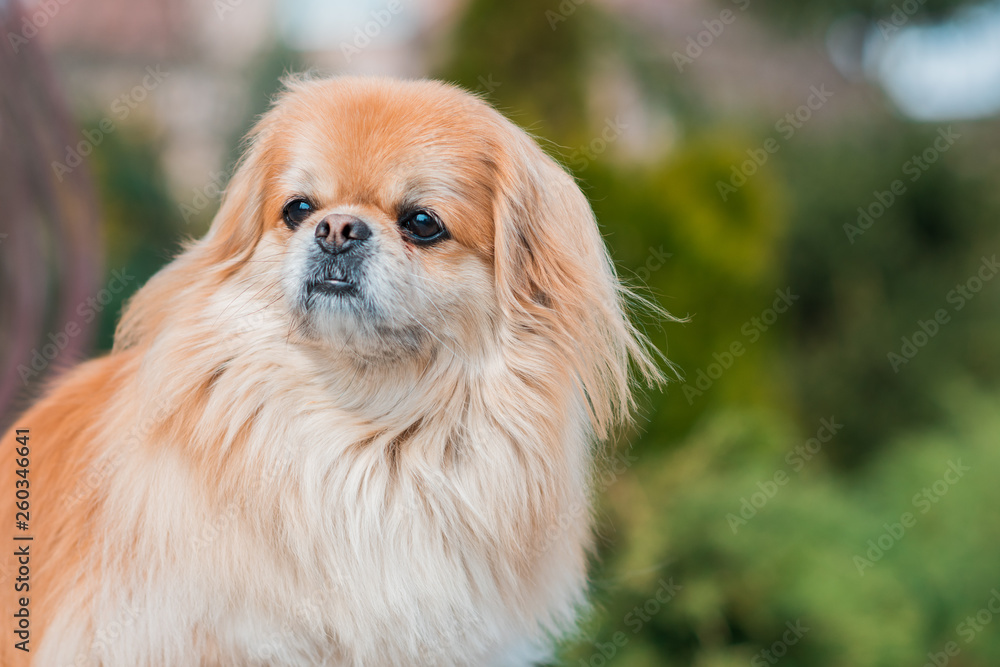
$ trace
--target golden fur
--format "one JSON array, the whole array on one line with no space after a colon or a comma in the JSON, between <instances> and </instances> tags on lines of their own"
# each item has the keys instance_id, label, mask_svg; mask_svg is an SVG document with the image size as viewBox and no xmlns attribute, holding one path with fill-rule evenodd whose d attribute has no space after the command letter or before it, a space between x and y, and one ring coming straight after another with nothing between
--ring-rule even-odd
<instances>
[{"instance_id":1,"label":"golden fur","mask_svg":"<svg viewBox=\"0 0 1000 667\"><path fill-rule=\"evenodd\" d=\"M589 489L596 443L607 438L632 410L630 367L649 380L659 375L623 309L623 296L590 208L575 182L525 134L480 100L440 82L351 78L296 78L256 126L209 232L156 275L127 305L111 354L76 367L14 425L32 430L32 666L359 665L527 665L546 657L553 639L571 628L585 601L587 555L591 542ZM296 302L303 261L320 218L333 212L355 215L372 226L375 243L365 308ZM401 206L415 203L436 210L452 238L425 248L408 243L396 221ZM282 219L283 205L295 194L312 197L318 212L293 231ZM0 490L14 489L12 431L4 437ZM29 664L5 630L0 659L3 665ZM13 594L2 595L3 615L10 626ZM3 502L4 526L13 525L11 502Z\"/></svg>"}]
</instances>

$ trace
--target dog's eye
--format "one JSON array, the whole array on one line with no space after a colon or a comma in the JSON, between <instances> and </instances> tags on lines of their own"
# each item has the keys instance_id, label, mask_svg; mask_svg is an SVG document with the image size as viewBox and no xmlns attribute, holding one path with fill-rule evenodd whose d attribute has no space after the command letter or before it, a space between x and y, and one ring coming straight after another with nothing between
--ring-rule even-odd
<instances>
[{"instance_id":1,"label":"dog's eye","mask_svg":"<svg viewBox=\"0 0 1000 667\"><path fill-rule=\"evenodd\" d=\"M425 209L417 209L404 214L399 221L400 227L405 230L412 240L421 243L433 242L446 237L447 233L442 223L433 212Z\"/></svg>"},{"instance_id":2,"label":"dog's eye","mask_svg":"<svg viewBox=\"0 0 1000 667\"><path fill-rule=\"evenodd\" d=\"M290 229L294 229L300 225L314 210L309 201L304 198L298 197L291 200L284 206L283 213L283 217L286 224Z\"/></svg>"}]
</instances>

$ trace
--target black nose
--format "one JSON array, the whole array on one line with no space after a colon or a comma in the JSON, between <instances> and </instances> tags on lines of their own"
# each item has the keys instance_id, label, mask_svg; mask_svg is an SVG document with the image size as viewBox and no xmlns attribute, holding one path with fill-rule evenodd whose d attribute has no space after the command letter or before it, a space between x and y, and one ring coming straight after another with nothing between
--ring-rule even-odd
<instances>
[{"instance_id":1,"label":"black nose","mask_svg":"<svg viewBox=\"0 0 1000 667\"><path fill-rule=\"evenodd\" d=\"M319 245L324 251L335 254L347 251L359 243L371 237L371 229L366 223L357 217L345 214L330 214L318 223L315 230L315 236Z\"/></svg>"}]
</instances>

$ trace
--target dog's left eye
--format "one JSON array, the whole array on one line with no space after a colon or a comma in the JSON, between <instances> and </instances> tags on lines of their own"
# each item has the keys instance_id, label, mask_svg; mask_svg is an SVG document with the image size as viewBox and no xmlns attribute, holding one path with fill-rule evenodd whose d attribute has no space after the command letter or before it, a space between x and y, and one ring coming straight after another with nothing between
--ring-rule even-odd
<instances>
[{"instance_id":1,"label":"dog's left eye","mask_svg":"<svg viewBox=\"0 0 1000 667\"><path fill-rule=\"evenodd\" d=\"M428 243L447 237L447 232L440 220L433 212L425 209L417 209L404 214L399 221L400 227L406 231L412 240L422 243Z\"/></svg>"},{"instance_id":2,"label":"dog's left eye","mask_svg":"<svg viewBox=\"0 0 1000 667\"><path fill-rule=\"evenodd\" d=\"M290 229L295 229L313 212L313 208L309 201L302 197L298 197L291 200L284 206L283 213L283 217L286 224Z\"/></svg>"}]
</instances>

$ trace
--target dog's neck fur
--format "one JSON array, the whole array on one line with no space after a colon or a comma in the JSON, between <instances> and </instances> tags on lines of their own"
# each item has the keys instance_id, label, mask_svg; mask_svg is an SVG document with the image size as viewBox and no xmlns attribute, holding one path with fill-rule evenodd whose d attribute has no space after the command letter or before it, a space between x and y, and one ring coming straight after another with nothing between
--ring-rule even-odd
<instances>
[{"instance_id":1,"label":"dog's neck fur","mask_svg":"<svg viewBox=\"0 0 1000 667\"><path fill-rule=\"evenodd\" d=\"M126 465L155 465L178 477L163 488L138 487L132 481L149 475L117 475L106 499L121 522L109 539L136 540L150 511L177 514L165 523L196 537L192 544L165 534L146 538L147 557L182 572L170 579L218 589L209 599L231 599L249 607L247 612L295 619L272 642L275 648L308 661L343 654L368 664L405 664L408 656L387 654L381 634L409 632L412 649L436 664L489 664L486 660L527 650L510 639L529 637L537 649L576 616L584 589L589 523L586 495L590 439L586 409L559 375L559 364L538 368L547 351L536 342L510 334L497 339L526 349L460 359L435 342L429 354L366 367L354 355L297 340L279 316L219 335L230 323L199 313L164 325L140 358L135 387L122 387L120 409L137 421L159 414L143 446L147 452ZM191 608L185 592L145 589L143 571L123 572L123 589L103 592L107 600L174 611L196 626L208 609ZM235 614L229 637L215 638L221 655L244 661L261 639L244 633ZM267 471L259 480L246 479L247 469ZM304 599L316 609L303 617ZM165 638L145 637L151 647ZM196 564L216 563L210 572Z\"/></svg>"}]
</instances>

